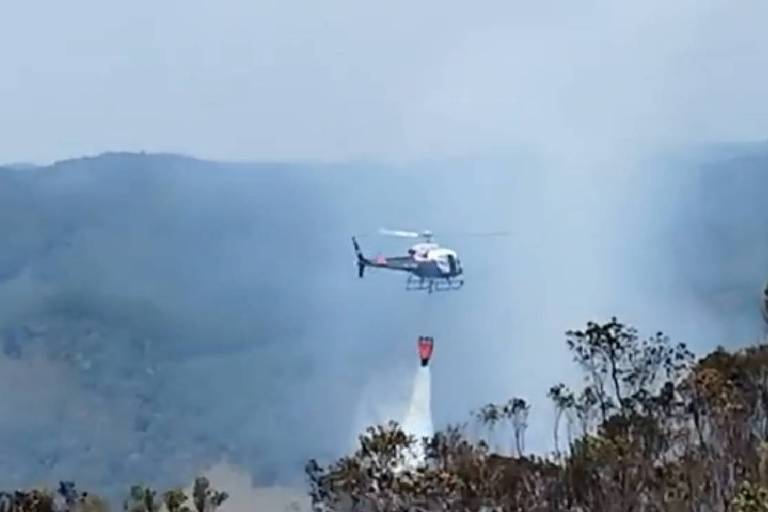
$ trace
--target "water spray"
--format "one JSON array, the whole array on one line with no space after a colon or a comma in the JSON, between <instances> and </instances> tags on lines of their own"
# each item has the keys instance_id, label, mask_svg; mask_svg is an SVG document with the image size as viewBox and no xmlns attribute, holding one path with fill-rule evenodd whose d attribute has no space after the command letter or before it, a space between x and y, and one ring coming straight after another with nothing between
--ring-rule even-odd
<instances>
[{"instance_id":1,"label":"water spray","mask_svg":"<svg viewBox=\"0 0 768 512\"><path fill-rule=\"evenodd\" d=\"M432 337L419 336L418 348L421 365L417 369L412 390L409 407L401 427L405 433L414 437L416 442L413 459L408 462L418 465L424 462L423 438L432 438L434 431L431 410L431 376L429 364L432 353L434 341Z\"/></svg>"}]
</instances>

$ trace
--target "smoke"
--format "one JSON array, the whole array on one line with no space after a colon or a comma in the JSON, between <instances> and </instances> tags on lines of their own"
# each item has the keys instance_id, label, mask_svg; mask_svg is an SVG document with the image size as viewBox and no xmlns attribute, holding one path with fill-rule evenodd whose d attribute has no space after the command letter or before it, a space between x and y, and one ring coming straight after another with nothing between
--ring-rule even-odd
<instances>
[{"instance_id":1,"label":"smoke","mask_svg":"<svg viewBox=\"0 0 768 512\"><path fill-rule=\"evenodd\" d=\"M399 365L392 368L369 374L364 380L365 384L360 392L356 408L348 429L349 439L347 447L349 452L355 451L359 446L359 436L369 427L377 425L384 425L391 421L401 422L409 402L409 390L405 384L408 380L408 371L404 365Z\"/></svg>"},{"instance_id":2,"label":"smoke","mask_svg":"<svg viewBox=\"0 0 768 512\"><path fill-rule=\"evenodd\" d=\"M227 492L228 497L221 508L222 512L248 512L256 510L265 510L269 512L309 512L311 509L309 497L305 489L300 487L272 486L260 486L254 485L249 474L241 468L220 461L201 473L209 480L214 488ZM188 496L192 496L193 486L189 486L185 491Z\"/></svg>"},{"instance_id":3,"label":"smoke","mask_svg":"<svg viewBox=\"0 0 768 512\"><path fill-rule=\"evenodd\" d=\"M422 442L424 438L431 438L434 434L431 401L431 377L430 366L419 366L415 373L404 369L396 372L391 371L372 379L362 394L352 432L356 436L369 426L386 424L391 421L396 421L406 435L413 436L415 443L405 454L405 467L417 465L425 459ZM357 449L356 437L351 436L349 452ZM408 390L407 382L411 384Z\"/></svg>"},{"instance_id":4,"label":"smoke","mask_svg":"<svg viewBox=\"0 0 768 512\"><path fill-rule=\"evenodd\" d=\"M407 364L398 365L378 374L369 376L367 384L361 393L351 431L350 442L350 450L356 448L357 435L369 426L385 424L390 421L396 421L406 433L416 438L431 437L434 433L431 404L431 375L429 366L423 367L419 366L414 374Z\"/></svg>"}]
</instances>

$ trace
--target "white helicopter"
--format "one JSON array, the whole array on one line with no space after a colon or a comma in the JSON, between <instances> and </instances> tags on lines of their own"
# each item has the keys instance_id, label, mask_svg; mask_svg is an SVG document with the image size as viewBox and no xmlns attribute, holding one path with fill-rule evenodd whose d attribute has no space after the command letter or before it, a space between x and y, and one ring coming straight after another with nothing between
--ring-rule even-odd
<instances>
[{"instance_id":1,"label":"white helicopter","mask_svg":"<svg viewBox=\"0 0 768 512\"><path fill-rule=\"evenodd\" d=\"M379 233L386 235L408 238L422 238L423 242L416 243L409 248L406 255L389 257L381 256L372 259L364 256L356 238L352 237L353 245L357 258L358 276L363 278L366 267L380 268L406 272L409 274L405 290L425 290L429 293L436 291L445 291L462 289L465 281L461 277L464 273L460 258L455 250L443 247L433 241L433 235L431 231L416 232L396 230L380 229Z\"/></svg>"}]
</instances>

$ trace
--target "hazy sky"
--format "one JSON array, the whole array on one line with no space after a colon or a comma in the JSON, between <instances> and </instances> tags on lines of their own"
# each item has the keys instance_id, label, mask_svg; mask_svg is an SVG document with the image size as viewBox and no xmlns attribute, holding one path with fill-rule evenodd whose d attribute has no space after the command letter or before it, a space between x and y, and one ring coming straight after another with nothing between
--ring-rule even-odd
<instances>
[{"instance_id":1,"label":"hazy sky","mask_svg":"<svg viewBox=\"0 0 768 512\"><path fill-rule=\"evenodd\" d=\"M555 152L589 151L597 144L619 154L627 148L703 141L761 139L768 133L768 30L768 1L603 2L508 1L456 2L421 1L357 2L345 0L302 2L235 0L187 0L111 2L92 0L44 1L6 2L0 10L0 118L5 126L0 141L0 161L44 161L109 150L175 151L223 159L406 158L502 152L516 145Z\"/></svg>"}]
</instances>

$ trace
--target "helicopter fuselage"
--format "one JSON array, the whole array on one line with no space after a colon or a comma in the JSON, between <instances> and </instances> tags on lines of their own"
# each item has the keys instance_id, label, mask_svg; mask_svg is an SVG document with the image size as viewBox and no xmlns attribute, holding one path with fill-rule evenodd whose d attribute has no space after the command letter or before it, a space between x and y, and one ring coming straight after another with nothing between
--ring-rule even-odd
<instances>
[{"instance_id":1,"label":"helicopter fuselage","mask_svg":"<svg viewBox=\"0 0 768 512\"><path fill-rule=\"evenodd\" d=\"M423 244L416 244L409 249L409 254L417 264L416 268L412 273L420 277L429 278L442 278L457 277L463 273L460 260L456 251L441 247L437 244L431 243L425 243Z\"/></svg>"}]
</instances>

